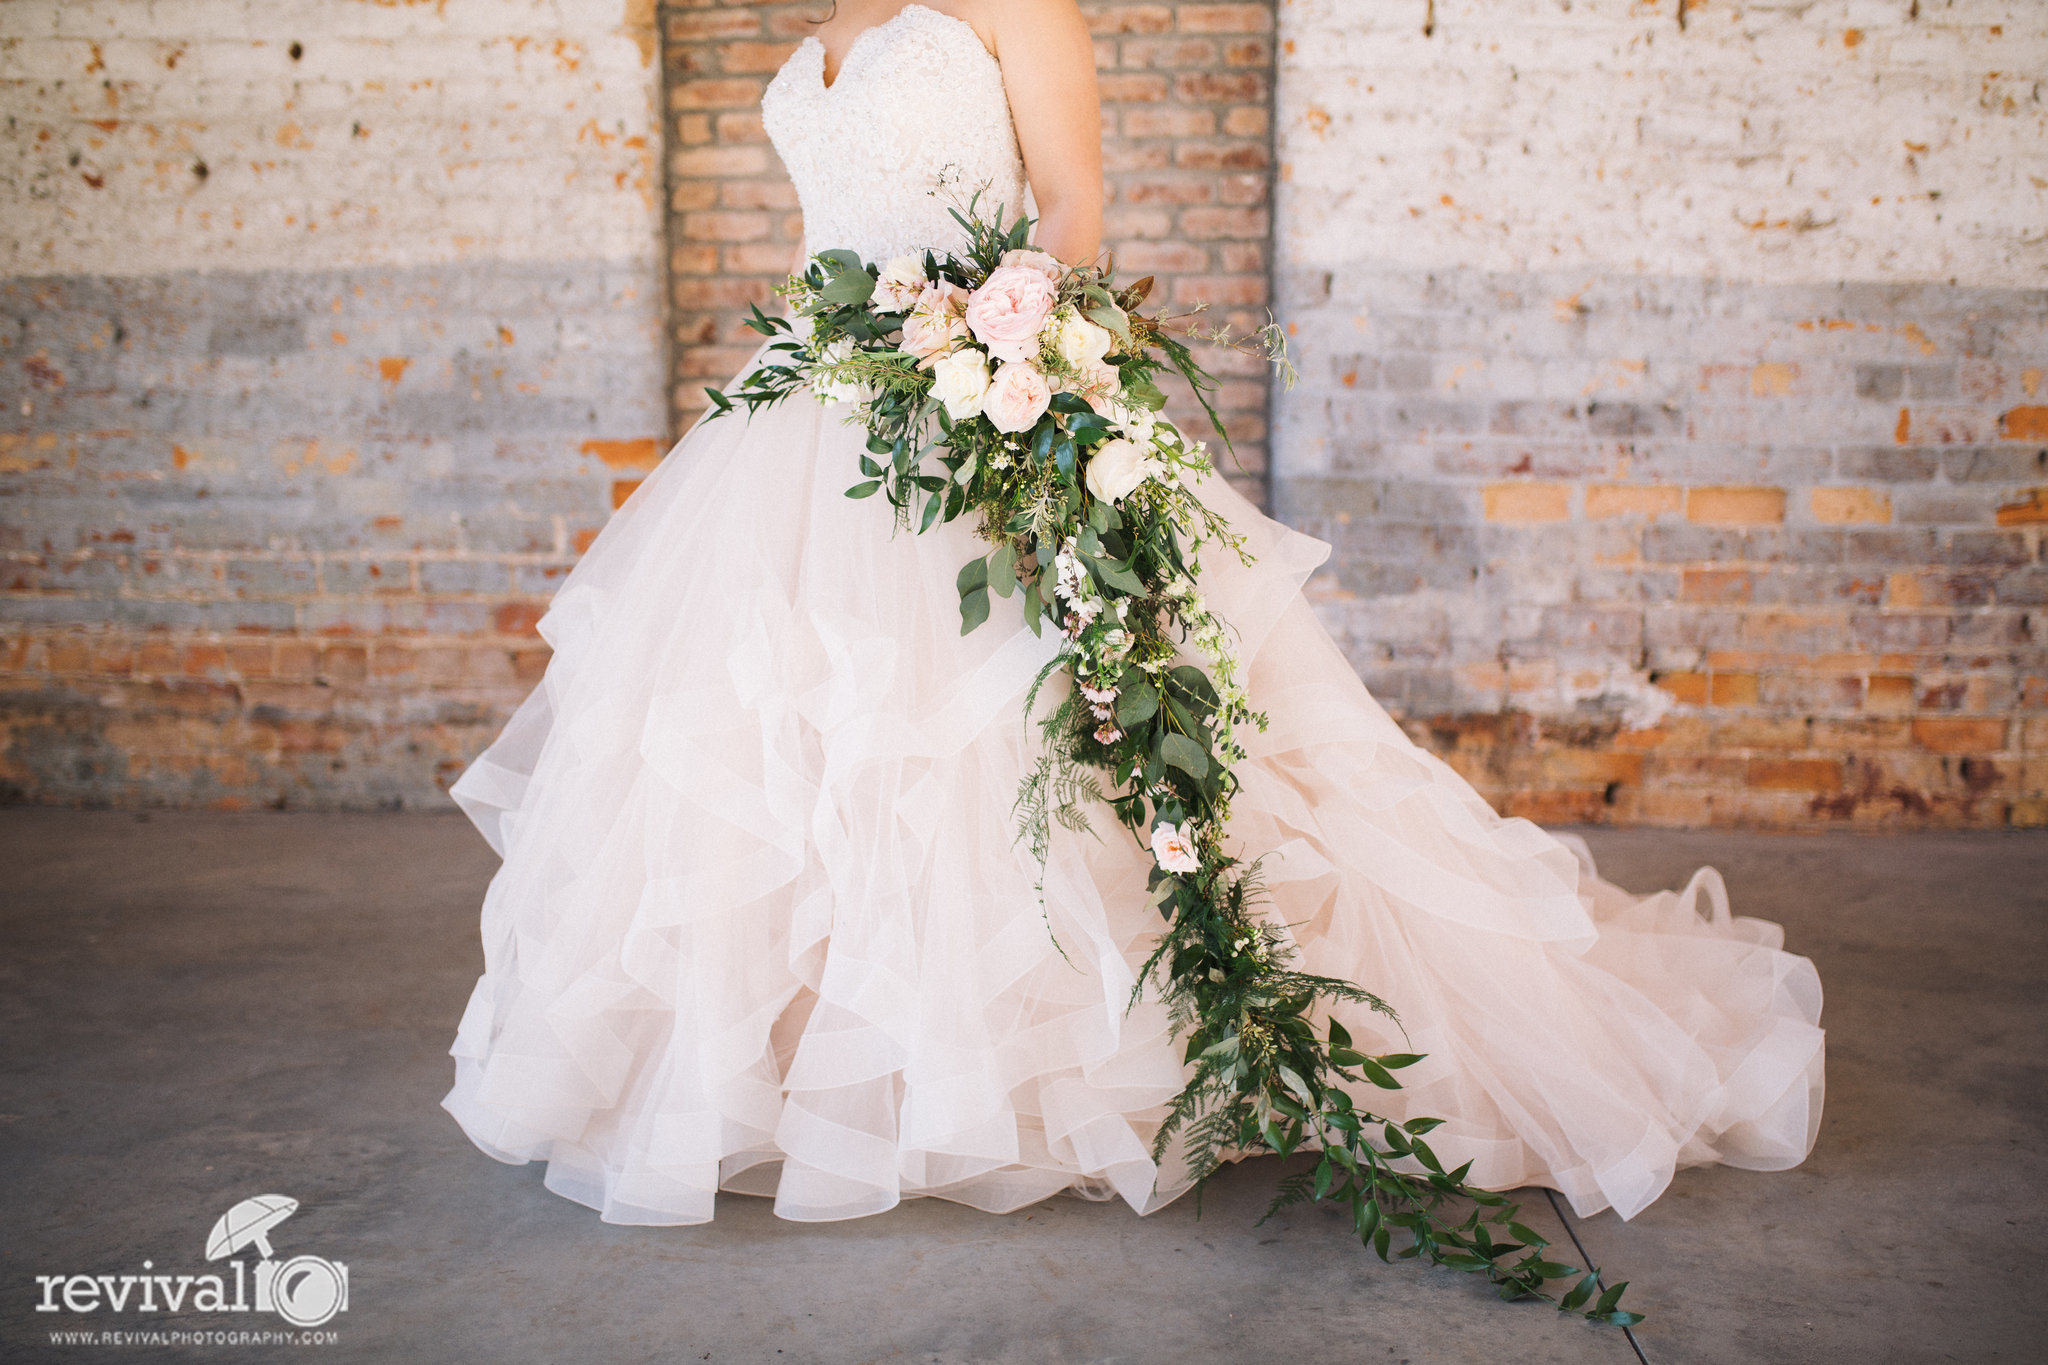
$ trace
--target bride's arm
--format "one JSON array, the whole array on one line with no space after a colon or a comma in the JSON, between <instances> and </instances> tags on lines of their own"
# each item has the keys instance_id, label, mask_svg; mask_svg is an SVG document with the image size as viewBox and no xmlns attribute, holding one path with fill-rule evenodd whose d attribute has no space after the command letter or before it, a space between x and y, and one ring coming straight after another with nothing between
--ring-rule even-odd
<instances>
[{"instance_id":1,"label":"bride's arm","mask_svg":"<svg viewBox=\"0 0 2048 1365\"><path fill-rule=\"evenodd\" d=\"M1075 0L1011 0L986 7L1028 178L1039 215L1033 243L1072 265L1093 261L1101 246L1103 211L1100 110L1092 40Z\"/></svg>"}]
</instances>

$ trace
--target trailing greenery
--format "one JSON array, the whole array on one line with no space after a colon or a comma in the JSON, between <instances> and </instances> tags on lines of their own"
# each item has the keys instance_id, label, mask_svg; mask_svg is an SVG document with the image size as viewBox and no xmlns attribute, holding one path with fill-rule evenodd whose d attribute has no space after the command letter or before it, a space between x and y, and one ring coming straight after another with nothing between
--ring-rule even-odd
<instances>
[{"instance_id":1,"label":"trailing greenery","mask_svg":"<svg viewBox=\"0 0 2048 1365\"><path fill-rule=\"evenodd\" d=\"M1542 1298L1594 1321L1628 1326L1641 1318L1619 1306L1624 1286L1548 1257L1548 1242L1518 1220L1516 1204L1466 1183L1471 1162L1447 1170L1425 1140L1441 1119L1390 1120L1355 1097L1401 1086L1395 1074L1421 1057L1365 1054L1331 1011L1340 1003L1394 1017L1386 1002L1352 982L1295 971L1287 935L1260 916L1260 866L1229 853L1224 840L1245 725L1266 725L1243 690L1231 632L1202 599L1200 550L1213 545L1250 563L1243 540L1192 491L1211 467L1206 448L1163 419L1159 375L1171 369L1188 381L1226 447L1229 440L1209 399L1214 383L1163 321L1138 314L1152 281L1115 289L1109 269L1064 267L1028 249L1029 221L986 220L973 205L954 215L967 237L963 252L873 265L846 251L822 251L782 288L796 323L754 310L750 325L770 339L762 362L732 394L708 391L718 414L773 405L804 388L853 405L868 437L850 498L886 497L899 524L923 531L970 513L987 548L957 575L963 635L988 619L994 598L1015 598L1029 629L1059 631L1062 646L1026 699L1036 716L1041 684L1063 671L1072 685L1038 720L1045 744L1016 799L1021 838L1044 865L1055 825L1087 830L1090 808L1104 804L1155 861L1147 886L1166 926L1139 980L1156 982L1184 1044L1188 1077L1153 1145L1157 1161L1177 1150L1199 1187L1230 1155L1318 1151L1314 1166L1284 1179L1267 1216L1296 1203L1332 1199L1349 1209L1355 1234L1378 1255L1414 1258L1486 1276L1504 1299ZM955 323L950 313L1003 270L1042 269L1052 284L1043 329L1022 361L1049 390L1036 414L989 406L988 339L969 306ZM980 398L935 378L936 362L959 355L987 386ZM1279 332L1268 328L1252 341L1288 374Z\"/></svg>"}]
</instances>

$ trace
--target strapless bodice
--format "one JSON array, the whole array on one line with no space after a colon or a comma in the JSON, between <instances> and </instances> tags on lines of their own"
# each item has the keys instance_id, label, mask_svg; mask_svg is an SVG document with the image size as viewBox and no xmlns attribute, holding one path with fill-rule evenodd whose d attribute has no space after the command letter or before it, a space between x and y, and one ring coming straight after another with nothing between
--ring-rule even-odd
<instances>
[{"instance_id":1,"label":"strapless bodice","mask_svg":"<svg viewBox=\"0 0 2048 1365\"><path fill-rule=\"evenodd\" d=\"M762 98L763 125L794 182L803 212L806 251L847 248L874 262L932 247L955 248L964 236L949 214L981 190L983 209L998 203L1009 216L1025 210L1025 173L999 66L968 23L916 3L857 36L831 86L824 84L824 44L808 37L777 73Z\"/></svg>"}]
</instances>

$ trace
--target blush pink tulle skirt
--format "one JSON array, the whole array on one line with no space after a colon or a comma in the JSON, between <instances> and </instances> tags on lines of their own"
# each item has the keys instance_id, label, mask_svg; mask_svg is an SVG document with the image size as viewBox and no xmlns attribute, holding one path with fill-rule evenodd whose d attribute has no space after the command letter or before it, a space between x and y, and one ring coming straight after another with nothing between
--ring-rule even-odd
<instances>
[{"instance_id":1,"label":"blush pink tulle skirt","mask_svg":"<svg viewBox=\"0 0 2048 1365\"><path fill-rule=\"evenodd\" d=\"M780 1216L819 1221L875 1214L920 1194L1007 1212L1064 1190L1152 1211L1186 1190L1183 1168L1151 1160L1152 1137L1184 1073L1165 1010L1135 977L1161 924L1143 892L1151 857L1103 810L1093 836L1058 829L1043 873L1019 842L1013 799L1040 743L1023 695L1057 643L1022 626L1014 596L963 639L954 577L984 546L964 519L922 535L894 532L883 499L848 500L864 433L801 393L776 408L700 423L621 507L560 586L538 628L554 651L543 678L451 792L502 859L481 909L485 964L453 1044L457 1078L444 1103L480 1149L506 1162L544 1161L546 1187L624 1224L709 1221L720 1189L773 1197ZM1272 724L1250 735L1229 835L1246 856L1265 854L1271 921L1287 927L1303 970L1352 979L1389 1001L1402 1023L1346 1006L1338 1015L1364 1048L1427 1053L1401 1089L1356 1096L1388 1117L1441 1116L1433 1148L1487 1189L1540 1184L1563 1192L1578 1213L1641 1211L1689 1164L1788 1169L1812 1149L1824 1094L1820 983L1811 961L1785 952L1777 925L1730 914L1720 876L1704 868L1681 890L1636 897L1598 878L1583 843L1495 813L1454 770L1410 741L1368 693L1299 592L1330 547L1268 519L1217 477L1200 494L1249 537L1255 565L1209 550L1204 595L1237 630L1252 697Z\"/></svg>"}]
</instances>

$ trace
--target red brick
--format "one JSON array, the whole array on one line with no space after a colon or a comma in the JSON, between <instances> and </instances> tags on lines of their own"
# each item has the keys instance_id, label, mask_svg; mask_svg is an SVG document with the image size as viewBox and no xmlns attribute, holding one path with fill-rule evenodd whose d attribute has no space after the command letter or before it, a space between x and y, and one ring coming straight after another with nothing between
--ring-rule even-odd
<instances>
[{"instance_id":1,"label":"red brick","mask_svg":"<svg viewBox=\"0 0 2048 1365\"><path fill-rule=\"evenodd\" d=\"M1709 680L1708 699L1711 705L1719 707L1746 707L1756 705L1758 700L1758 678L1755 674L1715 672Z\"/></svg>"},{"instance_id":2,"label":"red brick","mask_svg":"<svg viewBox=\"0 0 2048 1365\"><path fill-rule=\"evenodd\" d=\"M1174 149L1168 144L1153 142L1132 142L1116 138L1105 147L1103 154L1105 171L1112 174L1136 171L1163 171L1172 166Z\"/></svg>"},{"instance_id":3,"label":"red brick","mask_svg":"<svg viewBox=\"0 0 2048 1365\"><path fill-rule=\"evenodd\" d=\"M728 73L772 73L778 70L792 53L796 45L792 42L761 43L755 42L731 42L719 45L717 49L720 69Z\"/></svg>"},{"instance_id":4,"label":"red brick","mask_svg":"<svg viewBox=\"0 0 2048 1365\"><path fill-rule=\"evenodd\" d=\"M753 146L699 147L674 152L670 158L671 169L677 177L728 177L761 175L770 169L771 158L767 149Z\"/></svg>"},{"instance_id":5,"label":"red brick","mask_svg":"<svg viewBox=\"0 0 2048 1365\"><path fill-rule=\"evenodd\" d=\"M718 201L723 207L741 209L769 209L784 210L795 209L798 203L794 187L787 180L729 180L718 185Z\"/></svg>"},{"instance_id":6,"label":"red brick","mask_svg":"<svg viewBox=\"0 0 2048 1365\"><path fill-rule=\"evenodd\" d=\"M1192 102L1242 103L1263 102L1267 96L1268 85L1264 74L1246 72L1236 73L1205 72L1184 74L1175 78L1175 90L1181 100Z\"/></svg>"},{"instance_id":7,"label":"red brick","mask_svg":"<svg viewBox=\"0 0 2048 1365\"><path fill-rule=\"evenodd\" d=\"M1217 245L1218 260L1224 270L1235 273L1263 273L1266 268L1266 252L1262 244L1244 242L1226 242Z\"/></svg>"},{"instance_id":8,"label":"red brick","mask_svg":"<svg viewBox=\"0 0 2048 1365\"><path fill-rule=\"evenodd\" d=\"M670 209L675 212L707 208L718 202L722 187L717 182L702 180L677 181L670 193Z\"/></svg>"},{"instance_id":9,"label":"red brick","mask_svg":"<svg viewBox=\"0 0 2048 1365\"><path fill-rule=\"evenodd\" d=\"M764 87L764 81L749 79L704 79L680 82L670 88L668 101L671 109L749 108L758 106Z\"/></svg>"},{"instance_id":10,"label":"red brick","mask_svg":"<svg viewBox=\"0 0 2048 1365\"><path fill-rule=\"evenodd\" d=\"M1263 305L1269 300L1268 282L1262 276L1204 275L1200 276L1182 276L1173 282L1173 298L1176 303L1205 303L1217 305Z\"/></svg>"},{"instance_id":11,"label":"red brick","mask_svg":"<svg viewBox=\"0 0 2048 1365\"><path fill-rule=\"evenodd\" d=\"M1122 45L1121 64L1125 69L1172 69L1209 67L1217 63L1220 53L1215 42L1204 40L1170 39L1158 41L1127 41Z\"/></svg>"},{"instance_id":12,"label":"red brick","mask_svg":"<svg viewBox=\"0 0 2048 1365\"><path fill-rule=\"evenodd\" d=\"M1176 26L1184 32L1221 33L1264 33L1272 30L1273 16L1270 7L1263 4L1179 4L1175 10Z\"/></svg>"},{"instance_id":13,"label":"red brick","mask_svg":"<svg viewBox=\"0 0 2048 1365\"><path fill-rule=\"evenodd\" d=\"M1216 187L1210 178L1197 180L1139 180L1128 183L1124 188L1122 197L1127 203L1200 204L1212 202L1216 195Z\"/></svg>"},{"instance_id":14,"label":"red brick","mask_svg":"<svg viewBox=\"0 0 2048 1365\"><path fill-rule=\"evenodd\" d=\"M1104 212L1104 237L1112 243L1133 239L1155 239L1169 237L1173 229L1173 218L1169 209L1111 207Z\"/></svg>"},{"instance_id":15,"label":"red brick","mask_svg":"<svg viewBox=\"0 0 2048 1365\"><path fill-rule=\"evenodd\" d=\"M1161 273L1199 271L1209 268L1208 252L1199 246L1179 241L1126 243L1117 250L1116 257L1119 278Z\"/></svg>"},{"instance_id":16,"label":"red brick","mask_svg":"<svg viewBox=\"0 0 2048 1365\"><path fill-rule=\"evenodd\" d=\"M1212 110L1183 108L1174 106L1144 107L1126 109L1122 116L1122 130L1125 137L1142 138L1175 137L1208 137L1216 132L1216 116Z\"/></svg>"},{"instance_id":17,"label":"red brick","mask_svg":"<svg viewBox=\"0 0 2048 1365\"><path fill-rule=\"evenodd\" d=\"M546 609L546 603L534 601L511 601L500 604L493 612L492 625L499 634L535 635L537 622Z\"/></svg>"},{"instance_id":18,"label":"red brick","mask_svg":"<svg viewBox=\"0 0 2048 1365\"><path fill-rule=\"evenodd\" d=\"M1098 77L1098 87L1101 99L1105 104L1126 103L1145 103L1162 101L1167 97L1168 85L1165 77L1147 74L1105 74Z\"/></svg>"},{"instance_id":19,"label":"red brick","mask_svg":"<svg viewBox=\"0 0 2048 1365\"><path fill-rule=\"evenodd\" d=\"M1995 514L1996 524L2002 527L2041 524L2048 523L2048 488L2035 488L2028 490L2017 500L1999 505Z\"/></svg>"},{"instance_id":20,"label":"red brick","mask_svg":"<svg viewBox=\"0 0 2048 1365\"><path fill-rule=\"evenodd\" d=\"M1262 170L1271 162L1267 147L1255 143L1187 143L1175 149L1174 164L1187 169L1210 170Z\"/></svg>"},{"instance_id":21,"label":"red brick","mask_svg":"<svg viewBox=\"0 0 2048 1365\"><path fill-rule=\"evenodd\" d=\"M764 242L732 245L723 248L724 267L735 274L772 275L788 274L794 263L795 251L789 243Z\"/></svg>"},{"instance_id":22,"label":"red brick","mask_svg":"<svg viewBox=\"0 0 2048 1365\"><path fill-rule=\"evenodd\" d=\"M1157 34L1169 32L1173 28L1174 11L1172 6L1160 4L1111 6L1092 10L1087 16L1090 32L1097 34Z\"/></svg>"},{"instance_id":23,"label":"red brick","mask_svg":"<svg viewBox=\"0 0 2048 1365\"><path fill-rule=\"evenodd\" d=\"M1843 766L1839 760L1775 757L1748 759L1744 776L1747 787L1760 790L1791 790L1811 792L1828 792L1841 789L1843 778Z\"/></svg>"},{"instance_id":24,"label":"red brick","mask_svg":"<svg viewBox=\"0 0 2048 1365\"><path fill-rule=\"evenodd\" d=\"M1874 674L1867 679L1863 705L1867 711L1894 714L1910 713L1914 707L1915 693L1914 678L1910 675Z\"/></svg>"},{"instance_id":25,"label":"red brick","mask_svg":"<svg viewBox=\"0 0 2048 1365\"><path fill-rule=\"evenodd\" d=\"M759 16L745 9L722 8L687 10L679 13L671 12L666 21L665 34L670 41L695 41L757 37L763 28Z\"/></svg>"},{"instance_id":26,"label":"red brick","mask_svg":"<svg viewBox=\"0 0 2048 1365\"><path fill-rule=\"evenodd\" d=\"M1753 599L1753 576L1746 570L1700 569L1686 569L1682 576L1680 597L1682 601L1698 603L1746 603Z\"/></svg>"},{"instance_id":27,"label":"red brick","mask_svg":"<svg viewBox=\"0 0 2048 1365\"><path fill-rule=\"evenodd\" d=\"M684 214L682 220L682 233L687 238L700 241L735 242L755 241L769 235L773 228L773 220L766 213L723 210L708 210Z\"/></svg>"},{"instance_id":28,"label":"red brick","mask_svg":"<svg viewBox=\"0 0 2048 1365\"><path fill-rule=\"evenodd\" d=\"M1223 131L1230 136L1243 137L1262 137L1268 133L1270 126L1269 112L1262 106L1241 106L1228 111L1224 120Z\"/></svg>"},{"instance_id":29,"label":"red brick","mask_svg":"<svg viewBox=\"0 0 2048 1365\"><path fill-rule=\"evenodd\" d=\"M1270 197L1270 183L1264 174L1231 174L1216 177L1218 189L1217 196L1221 203L1236 205L1266 204Z\"/></svg>"},{"instance_id":30,"label":"red brick","mask_svg":"<svg viewBox=\"0 0 2048 1365\"><path fill-rule=\"evenodd\" d=\"M2017 406L1999 416L1999 434L2002 439L2021 441L2048 441L2048 406Z\"/></svg>"},{"instance_id":31,"label":"red brick","mask_svg":"<svg viewBox=\"0 0 2048 1365\"><path fill-rule=\"evenodd\" d=\"M1960 755L1995 753L2004 748L2007 722L2000 718L1921 717L1912 721L1912 734L1916 744L1938 753Z\"/></svg>"},{"instance_id":32,"label":"red brick","mask_svg":"<svg viewBox=\"0 0 2048 1365\"><path fill-rule=\"evenodd\" d=\"M726 113L718 115L715 122L716 135L718 142L729 145L741 145L767 142L767 137L758 112L743 112Z\"/></svg>"},{"instance_id":33,"label":"red brick","mask_svg":"<svg viewBox=\"0 0 2048 1365\"><path fill-rule=\"evenodd\" d=\"M1785 493L1783 489L1766 487L1693 487L1686 491L1686 515L1689 520L1700 523L1726 525L1783 523L1785 507Z\"/></svg>"},{"instance_id":34,"label":"red brick","mask_svg":"<svg viewBox=\"0 0 2048 1365\"><path fill-rule=\"evenodd\" d=\"M716 273L720 267L718 246L706 243L682 243L673 247L670 254L670 271L677 275L707 275Z\"/></svg>"},{"instance_id":35,"label":"red brick","mask_svg":"<svg viewBox=\"0 0 2048 1365\"><path fill-rule=\"evenodd\" d=\"M1199 239L1219 238L1262 239L1270 234L1270 225L1267 213L1262 209L1234 208L1191 208L1182 211L1180 219L1182 229L1189 237Z\"/></svg>"},{"instance_id":36,"label":"red brick","mask_svg":"<svg viewBox=\"0 0 2048 1365\"><path fill-rule=\"evenodd\" d=\"M1564 521L1570 517L1571 489L1567 484L1512 481L1488 484L1482 490L1484 518L1491 522L1517 524Z\"/></svg>"},{"instance_id":37,"label":"red brick","mask_svg":"<svg viewBox=\"0 0 2048 1365\"><path fill-rule=\"evenodd\" d=\"M1656 674L1653 680L1657 686L1668 692L1679 703L1690 705L1705 705L1708 698L1708 675L1698 672L1665 672Z\"/></svg>"},{"instance_id":38,"label":"red brick","mask_svg":"<svg viewBox=\"0 0 2048 1365\"><path fill-rule=\"evenodd\" d=\"M321 647L318 663L318 676L326 680L342 682L361 681L367 676L368 648L362 644L334 644Z\"/></svg>"}]
</instances>

